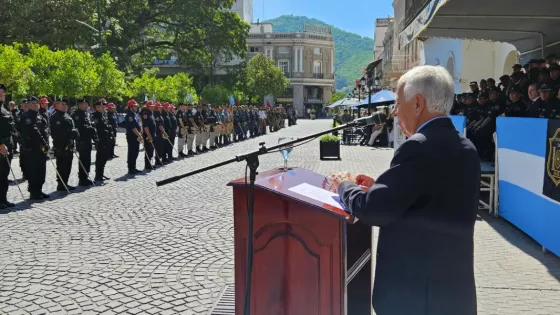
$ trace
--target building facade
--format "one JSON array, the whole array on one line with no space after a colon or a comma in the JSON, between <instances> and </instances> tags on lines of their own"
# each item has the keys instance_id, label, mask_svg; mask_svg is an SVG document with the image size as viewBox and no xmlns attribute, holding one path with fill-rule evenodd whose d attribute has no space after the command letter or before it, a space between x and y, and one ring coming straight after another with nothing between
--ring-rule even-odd
<instances>
[{"instance_id":1,"label":"building facade","mask_svg":"<svg viewBox=\"0 0 560 315\"><path fill-rule=\"evenodd\" d=\"M241 19L250 24L253 23L253 4L254 0L235 0L231 10L237 13L238 13L241 18Z\"/></svg>"},{"instance_id":2,"label":"building facade","mask_svg":"<svg viewBox=\"0 0 560 315\"><path fill-rule=\"evenodd\" d=\"M380 18L376 19L375 23L374 40L374 60L382 58L384 49L384 44L383 44L385 36L389 26L389 24L392 20L392 16L387 18Z\"/></svg>"},{"instance_id":3,"label":"building facade","mask_svg":"<svg viewBox=\"0 0 560 315\"><path fill-rule=\"evenodd\" d=\"M303 116L307 108L314 108L318 111L328 104L335 88L334 63L334 42L330 27L305 24L303 32L291 33L274 33L272 24L253 24L247 39L248 50L247 61L259 52L274 60L275 64L281 69L290 82L290 87L285 94L275 99L270 96L266 96L263 103L292 105L298 110L298 115Z\"/></svg>"}]
</instances>

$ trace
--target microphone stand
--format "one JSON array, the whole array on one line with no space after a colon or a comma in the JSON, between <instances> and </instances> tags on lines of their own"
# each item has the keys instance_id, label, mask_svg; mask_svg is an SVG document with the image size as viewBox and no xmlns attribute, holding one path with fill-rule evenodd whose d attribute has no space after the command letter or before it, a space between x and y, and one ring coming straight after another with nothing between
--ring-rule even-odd
<instances>
[{"instance_id":1,"label":"microphone stand","mask_svg":"<svg viewBox=\"0 0 560 315\"><path fill-rule=\"evenodd\" d=\"M247 177L245 184L248 185L247 196L248 230L248 242L247 246L248 252L247 262L244 304L244 315L250 315L250 303L252 279L253 259L253 228L254 206L254 189L256 177L258 173L257 170L259 166L259 156L286 148L293 147L297 144L314 139L326 134L345 129L354 127L365 126L369 125L356 121L349 123L313 134L298 139L273 146L267 149L264 142L259 143L260 148L254 151L239 155L234 158L227 160L184 174L176 176L156 182L157 187L163 186L187 177L220 167L235 162L246 161L249 172L249 181L247 184Z\"/></svg>"}]
</instances>

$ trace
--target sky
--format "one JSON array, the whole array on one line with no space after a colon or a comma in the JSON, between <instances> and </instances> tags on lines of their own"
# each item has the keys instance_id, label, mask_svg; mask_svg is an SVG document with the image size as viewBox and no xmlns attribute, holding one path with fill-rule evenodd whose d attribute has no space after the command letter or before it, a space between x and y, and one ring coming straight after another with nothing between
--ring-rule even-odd
<instances>
[{"instance_id":1,"label":"sky","mask_svg":"<svg viewBox=\"0 0 560 315\"><path fill-rule=\"evenodd\" d=\"M276 18L281 15L300 15L318 19L346 31L373 38L376 18L383 18L393 14L392 0L369 0L361 1L339 0L254 0L253 9L254 23L258 19L262 21L268 19Z\"/></svg>"}]
</instances>

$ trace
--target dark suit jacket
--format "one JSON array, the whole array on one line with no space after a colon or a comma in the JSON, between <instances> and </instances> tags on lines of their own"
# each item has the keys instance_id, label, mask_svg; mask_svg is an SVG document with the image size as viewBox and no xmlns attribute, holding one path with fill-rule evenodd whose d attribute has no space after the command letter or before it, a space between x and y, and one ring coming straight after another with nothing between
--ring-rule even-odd
<instances>
[{"instance_id":1,"label":"dark suit jacket","mask_svg":"<svg viewBox=\"0 0 560 315\"><path fill-rule=\"evenodd\" d=\"M480 179L480 164L476 150L471 142L458 134L449 118L443 117L430 122L400 146L393 157L390 168L377 179L375 185L367 192L350 182L342 182L338 190L341 199L351 213L367 225L380 226L374 286L373 305L377 315L472 315L477 313L475 282L473 268L473 234L477 213Z\"/></svg>"}]
</instances>

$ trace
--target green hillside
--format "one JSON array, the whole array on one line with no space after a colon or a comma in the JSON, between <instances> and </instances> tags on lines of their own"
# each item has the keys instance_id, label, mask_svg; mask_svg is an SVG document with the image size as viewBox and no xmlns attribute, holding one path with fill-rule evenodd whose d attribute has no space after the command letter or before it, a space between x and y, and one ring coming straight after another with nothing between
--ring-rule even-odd
<instances>
[{"instance_id":1,"label":"green hillside","mask_svg":"<svg viewBox=\"0 0 560 315\"><path fill-rule=\"evenodd\" d=\"M361 76L362 70L367 64L373 60L373 52L374 42L372 38L362 37L356 34L347 32L319 20L302 16L284 15L277 18L264 21L273 24L273 32L293 32L302 31L304 24L313 24L326 25L331 26L335 42L335 69L337 90L339 90L349 86L353 86L355 79Z\"/></svg>"}]
</instances>

